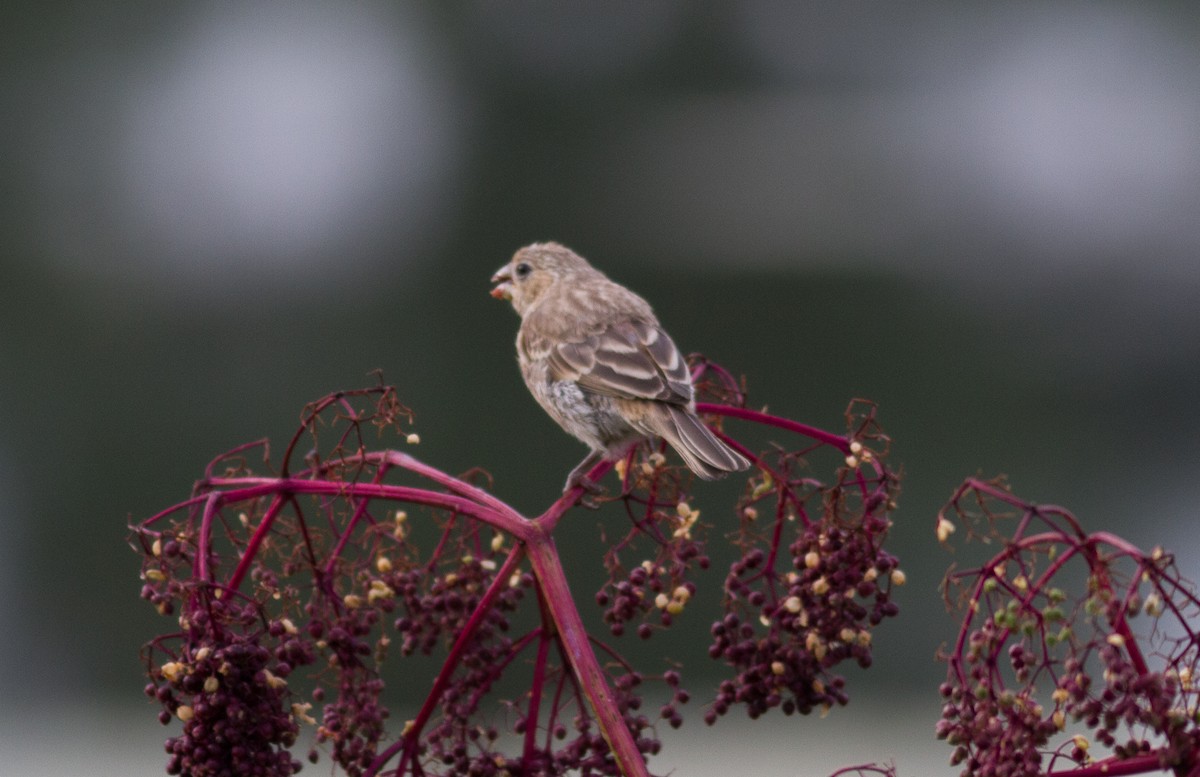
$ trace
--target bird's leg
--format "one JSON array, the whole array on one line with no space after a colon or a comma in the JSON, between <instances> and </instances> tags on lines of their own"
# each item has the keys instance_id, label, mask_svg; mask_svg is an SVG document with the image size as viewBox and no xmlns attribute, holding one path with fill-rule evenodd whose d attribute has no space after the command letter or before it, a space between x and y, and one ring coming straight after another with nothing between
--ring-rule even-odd
<instances>
[{"instance_id":1,"label":"bird's leg","mask_svg":"<svg viewBox=\"0 0 1200 777\"><path fill-rule=\"evenodd\" d=\"M594 481L587 477L587 472L602 459L605 451L593 451L588 455L569 473L564 489L564 494L578 487L583 489L581 496L582 503L589 507L596 507L595 504L584 498L589 495L594 495L603 492L604 488Z\"/></svg>"}]
</instances>

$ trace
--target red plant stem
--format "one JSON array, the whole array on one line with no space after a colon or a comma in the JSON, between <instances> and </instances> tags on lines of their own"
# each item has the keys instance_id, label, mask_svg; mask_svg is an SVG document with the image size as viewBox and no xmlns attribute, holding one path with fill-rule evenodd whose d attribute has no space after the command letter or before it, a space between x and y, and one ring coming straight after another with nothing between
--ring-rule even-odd
<instances>
[{"instance_id":1,"label":"red plant stem","mask_svg":"<svg viewBox=\"0 0 1200 777\"><path fill-rule=\"evenodd\" d=\"M740 407L711 403L696 403L696 409L698 413L728 416L788 430L808 437L836 448L844 453L849 453L849 441L845 436L833 434L820 429L784 418Z\"/></svg>"},{"instance_id":2,"label":"red plant stem","mask_svg":"<svg viewBox=\"0 0 1200 777\"><path fill-rule=\"evenodd\" d=\"M213 479L210 486L230 489L217 495L225 501L233 502L273 493L332 495L349 498L372 498L406 502L442 508L463 513L508 533L521 540L526 540L535 533L532 523L510 509L502 512L463 497L413 487L371 483L350 483L290 478L254 477Z\"/></svg>"},{"instance_id":3,"label":"red plant stem","mask_svg":"<svg viewBox=\"0 0 1200 777\"><path fill-rule=\"evenodd\" d=\"M211 582L209 566L210 542L212 523L222 501L222 494L218 492L212 492L206 499L202 516L200 532L197 542L197 558L195 574L197 579L207 582Z\"/></svg>"},{"instance_id":4,"label":"red plant stem","mask_svg":"<svg viewBox=\"0 0 1200 777\"><path fill-rule=\"evenodd\" d=\"M288 498L284 495L279 495L271 503L251 537L241 555L238 566L225 584L228 589L236 591L239 587L251 564L260 546L271 529L275 520Z\"/></svg>"},{"instance_id":5,"label":"red plant stem","mask_svg":"<svg viewBox=\"0 0 1200 777\"><path fill-rule=\"evenodd\" d=\"M411 455L388 449L380 454L374 454L364 457L369 462L381 458L389 464L412 471L445 487L452 492L488 506L497 511L516 515L512 508L504 502L486 491L421 462Z\"/></svg>"},{"instance_id":6,"label":"red plant stem","mask_svg":"<svg viewBox=\"0 0 1200 777\"><path fill-rule=\"evenodd\" d=\"M1072 513L1064 508L1053 505L1036 506L1022 500L1006 490L991 483L974 478L968 478L955 492L950 503L955 504L969 491L975 491L1015 507L1045 515L1053 515L1061 518L1066 521L1074 534L1081 539L1088 536ZM1120 544L1130 548L1134 547L1116 537ZM939 519L944 516L939 512Z\"/></svg>"},{"instance_id":7,"label":"red plant stem","mask_svg":"<svg viewBox=\"0 0 1200 777\"><path fill-rule=\"evenodd\" d=\"M345 406L344 398L348 395L356 395L369 393L373 390L364 391L338 392L327 396L307 406L302 414L301 425L293 435L285 449L281 462L282 470L282 476L287 477L289 473L289 466L295 449L305 431L309 430L310 426L325 409L340 402Z\"/></svg>"},{"instance_id":8,"label":"red plant stem","mask_svg":"<svg viewBox=\"0 0 1200 777\"><path fill-rule=\"evenodd\" d=\"M337 563L356 526L366 513L369 503L368 499L358 500L352 517L343 528L334 550L330 553L324 569L319 572L319 580L328 580L333 578ZM371 483L378 484L386 474L387 463L379 466L372 479Z\"/></svg>"},{"instance_id":9,"label":"red plant stem","mask_svg":"<svg viewBox=\"0 0 1200 777\"><path fill-rule=\"evenodd\" d=\"M545 748L548 752L553 745L554 729L563 710L562 697L572 676L564 671L559 673L554 696L547 718Z\"/></svg>"},{"instance_id":10,"label":"red plant stem","mask_svg":"<svg viewBox=\"0 0 1200 777\"><path fill-rule=\"evenodd\" d=\"M773 534L767 559L764 565L764 570L770 591L771 601L775 603L778 599L776 588L775 566L781 542L782 532L786 519L786 500L777 498Z\"/></svg>"},{"instance_id":11,"label":"red plant stem","mask_svg":"<svg viewBox=\"0 0 1200 777\"><path fill-rule=\"evenodd\" d=\"M458 513L456 512L451 514L444 527L440 538L432 553L430 553L429 560L425 565L427 573L433 574L436 569L438 562L442 559L444 550L453 533L454 528L457 523Z\"/></svg>"},{"instance_id":12,"label":"red plant stem","mask_svg":"<svg viewBox=\"0 0 1200 777\"><path fill-rule=\"evenodd\" d=\"M374 777L387 762L409 742L416 742L438 703L451 677L458 667L461 655L501 591L509 585L510 577L519 565L525 553L524 546L514 545L472 614L458 635L417 716L408 731L377 756L365 773L363 777Z\"/></svg>"},{"instance_id":13,"label":"red plant stem","mask_svg":"<svg viewBox=\"0 0 1200 777\"><path fill-rule=\"evenodd\" d=\"M544 628L539 631L538 648L525 723L524 751L522 756L527 760L531 760L536 750L536 738L542 694L546 677L548 652L553 639L553 634Z\"/></svg>"},{"instance_id":14,"label":"red plant stem","mask_svg":"<svg viewBox=\"0 0 1200 777\"><path fill-rule=\"evenodd\" d=\"M715 363L705 360L701 360L703 361L692 368L692 377L693 383L697 382L705 371L711 371L716 373L720 381L725 388L736 394L739 402L744 402L743 392L736 379L728 370Z\"/></svg>"},{"instance_id":15,"label":"red plant stem","mask_svg":"<svg viewBox=\"0 0 1200 777\"><path fill-rule=\"evenodd\" d=\"M149 517L138 524L139 528L145 529L162 519L182 509L200 504L210 498L211 494L206 492L206 493L195 494L188 499L173 505ZM152 536L160 536L157 532Z\"/></svg>"},{"instance_id":16,"label":"red plant stem","mask_svg":"<svg viewBox=\"0 0 1200 777\"><path fill-rule=\"evenodd\" d=\"M566 576L550 533L541 533L529 540L527 548L532 568L559 633L560 639L572 669L597 719L599 730L609 746L619 769L624 777L651 777L634 739L619 710L595 653L590 647L588 636L569 589Z\"/></svg>"},{"instance_id":17,"label":"red plant stem","mask_svg":"<svg viewBox=\"0 0 1200 777\"><path fill-rule=\"evenodd\" d=\"M229 460L238 455L255 448L269 449L269 440L265 438L244 443L223 453L218 457L214 459L207 464L204 472L207 479L213 477L213 468L219 463Z\"/></svg>"},{"instance_id":18,"label":"red plant stem","mask_svg":"<svg viewBox=\"0 0 1200 777\"><path fill-rule=\"evenodd\" d=\"M1134 756L1126 759L1110 758L1093 762L1084 766L1066 770L1050 772L1045 777L1120 777L1137 774L1160 773L1167 771L1160 765L1157 753L1152 752Z\"/></svg>"},{"instance_id":19,"label":"red plant stem","mask_svg":"<svg viewBox=\"0 0 1200 777\"><path fill-rule=\"evenodd\" d=\"M586 490L582 486L578 486L566 492L557 500L540 516L531 523L536 524L538 533L550 534L564 514L574 507ZM586 474L587 479L593 482L598 482L613 468L613 463L608 461L601 461Z\"/></svg>"}]
</instances>

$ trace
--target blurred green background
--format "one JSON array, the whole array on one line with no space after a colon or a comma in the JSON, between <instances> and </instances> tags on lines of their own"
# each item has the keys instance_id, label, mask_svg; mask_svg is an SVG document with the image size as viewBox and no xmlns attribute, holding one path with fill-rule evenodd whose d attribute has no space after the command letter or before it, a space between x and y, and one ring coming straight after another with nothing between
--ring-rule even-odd
<instances>
[{"instance_id":1,"label":"blurred green background","mask_svg":"<svg viewBox=\"0 0 1200 777\"><path fill-rule=\"evenodd\" d=\"M155 774L163 762L154 708L142 699L138 647L166 624L138 599L138 559L126 546L126 524L184 497L210 457L250 438L286 439L305 403L333 390L368 385L377 367L416 411L422 459L453 472L484 466L501 496L531 513L549 502L582 452L529 399L514 365L515 314L487 296L489 275L526 242L559 239L650 299L677 342L748 376L752 402L835 431L851 397L875 399L906 479L892 547L908 574L900 618L878 630L876 668L851 678L852 707L819 719L772 720L754 774L822 774L832 765L895 757L902 774L950 773L932 733L943 671L932 654L953 632L936 587L952 557L933 541L933 515L964 475L1008 473L1019 494L1072 507L1087 525L1178 550L1192 573L1200 556L1191 491L1200 459L1200 8L1191 3L786 3L751 2L319 4L9 3L0 16L0 449L0 747L3 773ZM688 736L658 764L682 774L726 774L700 715L708 666L694 664ZM598 527L621 518L587 513L564 527L563 550L585 603L599 580ZM713 732L741 746L758 731L731 719ZM724 504L696 499L721 535ZM667 643L651 642L643 655L658 661Z\"/></svg>"}]
</instances>

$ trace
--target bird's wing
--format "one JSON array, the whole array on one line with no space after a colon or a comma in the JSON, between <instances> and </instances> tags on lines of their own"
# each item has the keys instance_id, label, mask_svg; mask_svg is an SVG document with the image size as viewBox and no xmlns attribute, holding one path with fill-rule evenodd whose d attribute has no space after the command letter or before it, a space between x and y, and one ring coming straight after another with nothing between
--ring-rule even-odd
<instances>
[{"instance_id":1,"label":"bird's wing","mask_svg":"<svg viewBox=\"0 0 1200 777\"><path fill-rule=\"evenodd\" d=\"M693 400L693 389L686 361L668 335L655 323L634 319L613 324L601 332L573 342L560 343L549 349L548 356L551 374L556 379L575 380L583 389L618 398L655 400L687 406Z\"/></svg>"}]
</instances>

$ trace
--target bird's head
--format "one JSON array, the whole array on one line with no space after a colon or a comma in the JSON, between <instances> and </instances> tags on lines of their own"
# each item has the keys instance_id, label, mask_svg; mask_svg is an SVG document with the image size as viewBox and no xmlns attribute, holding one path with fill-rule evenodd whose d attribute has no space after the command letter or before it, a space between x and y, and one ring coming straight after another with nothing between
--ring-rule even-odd
<instances>
[{"instance_id":1,"label":"bird's head","mask_svg":"<svg viewBox=\"0 0 1200 777\"><path fill-rule=\"evenodd\" d=\"M491 279L495 285L491 292L492 297L510 300L517 313L523 316L547 290L559 283L569 283L588 275L600 275L588 262L570 249L557 243L549 242L532 244L518 250L510 261L494 274Z\"/></svg>"}]
</instances>

